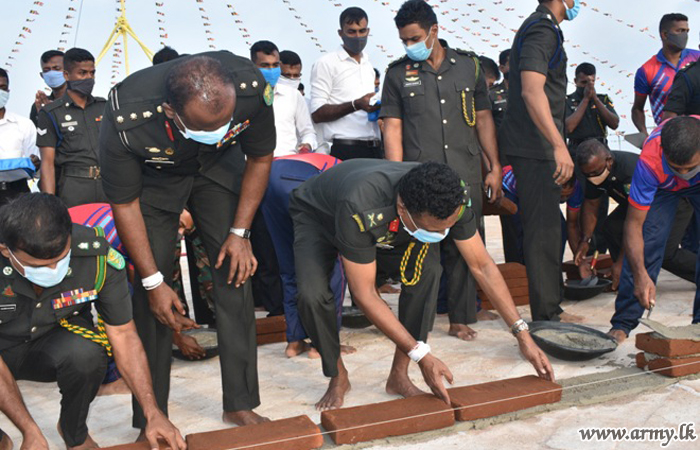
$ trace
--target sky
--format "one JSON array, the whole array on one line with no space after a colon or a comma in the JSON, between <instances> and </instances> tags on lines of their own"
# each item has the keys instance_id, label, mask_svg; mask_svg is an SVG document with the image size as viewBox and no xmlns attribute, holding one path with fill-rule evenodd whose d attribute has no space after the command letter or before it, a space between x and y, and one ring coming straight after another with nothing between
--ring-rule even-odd
<instances>
[{"instance_id":1,"label":"sky","mask_svg":"<svg viewBox=\"0 0 700 450\"><path fill-rule=\"evenodd\" d=\"M127 21L139 39L154 53L165 44L173 47L182 54L223 48L247 57L250 45L257 40L272 40L282 50L286 49L298 52L304 64L303 81L308 87L311 64L326 51L332 51L340 45L338 18L343 9L350 6L359 6L368 13L371 33L367 48L371 62L383 73L389 62L405 54L392 19L403 0L254 0L125 0ZM690 17L691 36L688 47L698 48L698 30L700 26L700 0L586 0L577 20L563 24L571 81L577 63L590 62L596 65L598 74L597 93L609 93L621 118L620 131L634 133L630 112L634 95L633 84L635 70L659 51L658 22L664 13L681 12ZM66 49L76 46L87 49L97 57L107 42L119 14L119 0L5 0L0 21L0 65L9 71L11 96L7 109L27 116L36 91L47 88L39 76L39 56L48 49ZM437 14L440 27L439 35L453 47L471 50L497 60L499 52L511 46L514 33L523 21L537 6L537 0L430 0ZM125 55L128 51L131 72L150 66L150 61L130 36L125 45L121 39L108 50L98 66L95 95L106 96L112 84L126 77ZM618 148L620 138L612 135L611 148ZM622 141L622 148L630 148Z\"/></svg>"}]
</instances>

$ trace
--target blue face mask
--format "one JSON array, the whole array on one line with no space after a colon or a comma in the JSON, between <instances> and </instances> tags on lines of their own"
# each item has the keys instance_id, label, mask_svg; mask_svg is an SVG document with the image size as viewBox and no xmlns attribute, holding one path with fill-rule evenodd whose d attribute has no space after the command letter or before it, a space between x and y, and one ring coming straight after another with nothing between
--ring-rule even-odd
<instances>
[{"instance_id":1,"label":"blue face mask","mask_svg":"<svg viewBox=\"0 0 700 450\"><path fill-rule=\"evenodd\" d=\"M404 45L405 50L407 55L411 60L419 62L420 61L424 61L428 59L432 51L435 41L433 41L433 45L429 48L427 48L426 43L430 35L427 36L425 40L409 46Z\"/></svg>"},{"instance_id":2,"label":"blue face mask","mask_svg":"<svg viewBox=\"0 0 700 450\"><path fill-rule=\"evenodd\" d=\"M409 235L423 243L436 243L440 242L445 239L449 233L450 228L445 229L444 233L428 231L418 227L407 209L406 212L413 225L417 229L414 231L410 231L403 223L403 228Z\"/></svg>"},{"instance_id":3,"label":"blue face mask","mask_svg":"<svg viewBox=\"0 0 700 450\"><path fill-rule=\"evenodd\" d=\"M14 254L8 249L16 264L23 269L25 278L32 283L43 288L49 288L57 285L62 282L67 274L69 268L71 253L71 251L63 258L57 262L55 268L43 267L34 267L22 265Z\"/></svg>"},{"instance_id":4,"label":"blue face mask","mask_svg":"<svg viewBox=\"0 0 700 450\"><path fill-rule=\"evenodd\" d=\"M185 138L190 139L205 145L214 145L219 143L225 136L230 126L230 122L224 125L218 129L213 131L193 131L188 129L177 113L176 115L185 129L185 131L179 130L180 132Z\"/></svg>"},{"instance_id":5,"label":"blue face mask","mask_svg":"<svg viewBox=\"0 0 700 450\"><path fill-rule=\"evenodd\" d=\"M46 84L51 88L57 88L61 86L66 82L63 71L50 70L52 71L43 72L42 76Z\"/></svg>"},{"instance_id":6,"label":"blue face mask","mask_svg":"<svg viewBox=\"0 0 700 450\"><path fill-rule=\"evenodd\" d=\"M5 108L6 105L9 100L10 95L9 91L1 90L0 88L0 109Z\"/></svg>"},{"instance_id":7,"label":"blue face mask","mask_svg":"<svg viewBox=\"0 0 700 450\"><path fill-rule=\"evenodd\" d=\"M574 0L574 5L572 8L568 8L568 6L566 2L566 0L563 0L566 8L566 16L567 20L571 21L575 19L578 15L580 11L581 5L581 4L580 0Z\"/></svg>"},{"instance_id":8,"label":"blue face mask","mask_svg":"<svg viewBox=\"0 0 700 450\"><path fill-rule=\"evenodd\" d=\"M280 66L275 68L261 68L259 69L262 73L266 81L273 87L276 85L281 75L281 70Z\"/></svg>"}]
</instances>

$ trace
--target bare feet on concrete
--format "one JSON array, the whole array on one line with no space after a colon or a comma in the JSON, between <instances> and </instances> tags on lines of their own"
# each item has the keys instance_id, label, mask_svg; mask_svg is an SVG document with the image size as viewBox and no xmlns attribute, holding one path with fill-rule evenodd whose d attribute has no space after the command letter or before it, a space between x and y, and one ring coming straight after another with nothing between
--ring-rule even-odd
<instances>
[{"instance_id":1,"label":"bare feet on concrete","mask_svg":"<svg viewBox=\"0 0 700 450\"><path fill-rule=\"evenodd\" d=\"M487 321L500 319L500 316L497 314L485 309L482 309L477 312L476 317L478 321Z\"/></svg>"},{"instance_id":2,"label":"bare feet on concrete","mask_svg":"<svg viewBox=\"0 0 700 450\"><path fill-rule=\"evenodd\" d=\"M476 339L478 333L474 330L468 326L464 324L450 323L448 334L462 340L469 341Z\"/></svg>"},{"instance_id":3,"label":"bare feet on concrete","mask_svg":"<svg viewBox=\"0 0 700 450\"><path fill-rule=\"evenodd\" d=\"M315 405L316 409L320 411L340 408L344 403L345 396L351 389L351 385L349 381L348 373L342 362L342 359L339 358L338 365L338 375L331 378L327 391L321 399Z\"/></svg>"},{"instance_id":4,"label":"bare feet on concrete","mask_svg":"<svg viewBox=\"0 0 700 450\"><path fill-rule=\"evenodd\" d=\"M610 329L607 334L614 338L617 341L618 345L625 341L627 339L627 335L623 330L617 329Z\"/></svg>"},{"instance_id":5,"label":"bare feet on concrete","mask_svg":"<svg viewBox=\"0 0 700 450\"><path fill-rule=\"evenodd\" d=\"M391 395L397 395L406 398L423 394L427 394L427 392L423 391L413 384L406 373L402 373L400 374L392 372L387 379L386 388L386 392Z\"/></svg>"},{"instance_id":6,"label":"bare feet on concrete","mask_svg":"<svg viewBox=\"0 0 700 450\"><path fill-rule=\"evenodd\" d=\"M285 354L288 358L292 358L306 352L311 350L311 344L303 340L298 340L300 341L289 342L285 350Z\"/></svg>"},{"instance_id":7,"label":"bare feet on concrete","mask_svg":"<svg viewBox=\"0 0 700 450\"><path fill-rule=\"evenodd\" d=\"M250 425L257 424L270 421L270 419L266 417L261 416L251 410L241 410L239 411L235 411L223 412L222 417L223 422L240 426Z\"/></svg>"},{"instance_id":8,"label":"bare feet on concrete","mask_svg":"<svg viewBox=\"0 0 700 450\"><path fill-rule=\"evenodd\" d=\"M81 445L75 446L70 446L66 443L66 450L90 450L100 448L98 444L94 441L92 437L88 433L86 440ZM63 433L59 423L57 427L58 432L63 440ZM65 443L65 438L64 441Z\"/></svg>"},{"instance_id":9,"label":"bare feet on concrete","mask_svg":"<svg viewBox=\"0 0 700 450\"><path fill-rule=\"evenodd\" d=\"M352 354L357 352L357 349L355 347L347 345L342 345L341 343L341 355L347 355ZM317 359L321 358L321 356L319 352L314 347L310 347L308 355L308 358L313 359Z\"/></svg>"},{"instance_id":10,"label":"bare feet on concrete","mask_svg":"<svg viewBox=\"0 0 700 450\"><path fill-rule=\"evenodd\" d=\"M564 312L562 312L559 316L561 322L566 323L583 323L584 321L584 317Z\"/></svg>"},{"instance_id":11,"label":"bare feet on concrete","mask_svg":"<svg viewBox=\"0 0 700 450\"><path fill-rule=\"evenodd\" d=\"M123 378L122 378L110 383L101 385L98 391L97 396L122 395L131 394L131 391L127 385Z\"/></svg>"}]
</instances>

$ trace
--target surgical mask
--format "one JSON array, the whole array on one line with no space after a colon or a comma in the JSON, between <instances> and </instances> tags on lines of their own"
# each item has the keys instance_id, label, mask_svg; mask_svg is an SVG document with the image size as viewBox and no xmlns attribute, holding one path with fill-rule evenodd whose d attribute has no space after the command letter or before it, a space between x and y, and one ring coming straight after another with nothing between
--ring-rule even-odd
<instances>
[{"instance_id":1,"label":"surgical mask","mask_svg":"<svg viewBox=\"0 0 700 450\"><path fill-rule=\"evenodd\" d=\"M676 176L686 181L689 181L695 177L699 172L700 174L700 166L696 166L695 168L688 172L684 174L682 174L677 171L669 165L670 166L668 166L671 172Z\"/></svg>"},{"instance_id":2,"label":"surgical mask","mask_svg":"<svg viewBox=\"0 0 700 450\"><path fill-rule=\"evenodd\" d=\"M587 180L594 185L598 186L602 184L602 183L606 181L610 173L607 167L606 167L603 172L599 175L592 177L588 177Z\"/></svg>"},{"instance_id":3,"label":"surgical mask","mask_svg":"<svg viewBox=\"0 0 700 450\"><path fill-rule=\"evenodd\" d=\"M684 50L687 45L689 37L687 32L682 32L675 34L671 33L667 33L667 41L675 47L680 50Z\"/></svg>"},{"instance_id":4,"label":"surgical mask","mask_svg":"<svg viewBox=\"0 0 700 450\"><path fill-rule=\"evenodd\" d=\"M50 88L54 89L59 87L63 85L66 81L64 76L63 71L50 70L52 71L43 72L42 76L45 82Z\"/></svg>"},{"instance_id":5,"label":"surgical mask","mask_svg":"<svg viewBox=\"0 0 700 450\"><path fill-rule=\"evenodd\" d=\"M227 133L230 126L230 122L213 131L193 131L188 129L178 114L176 112L176 115L185 129L185 131L179 130L184 137L205 145L214 145L219 143Z\"/></svg>"},{"instance_id":6,"label":"surgical mask","mask_svg":"<svg viewBox=\"0 0 700 450\"><path fill-rule=\"evenodd\" d=\"M296 90L297 90L301 82L301 79L299 78L294 79L288 78L284 76L280 76L278 82L278 84L287 86Z\"/></svg>"},{"instance_id":7,"label":"surgical mask","mask_svg":"<svg viewBox=\"0 0 700 450\"><path fill-rule=\"evenodd\" d=\"M49 288L57 285L62 282L68 273L71 255L71 251L63 258L57 262L55 268L43 267L34 267L22 265L12 251L8 249L8 250L15 261L24 271L24 276L27 280L36 285L45 288Z\"/></svg>"},{"instance_id":8,"label":"surgical mask","mask_svg":"<svg viewBox=\"0 0 700 450\"><path fill-rule=\"evenodd\" d=\"M90 96L94 87L95 82L95 78L85 78L87 79L73 80L68 80L68 89L75 91L86 96Z\"/></svg>"},{"instance_id":9,"label":"surgical mask","mask_svg":"<svg viewBox=\"0 0 700 450\"><path fill-rule=\"evenodd\" d=\"M408 46L404 45L405 50L407 55L411 60L416 61L424 61L428 59L432 51L435 42L435 40L429 49L425 44L430 36L428 35L425 40Z\"/></svg>"},{"instance_id":10,"label":"surgical mask","mask_svg":"<svg viewBox=\"0 0 700 450\"><path fill-rule=\"evenodd\" d=\"M8 102L10 94L9 91L1 90L0 91L0 109L5 108L5 107Z\"/></svg>"},{"instance_id":11,"label":"surgical mask","mask_svg":"<svg viewBox=\"0 0 700 450\"><path fill-rule=\"evenodd\" d=\"M566 2L566 0L563 0L566 10L566 16L567 20L571 21L575 19L578 15L580 11L581 5L581 4L580 0L574 0L574 6L571 8L569 8Z\"/></svg>"},{"instance_id":12,"label":"surgical mask","mask_svg":"<svg viewBox=\"0 0 700 450\"><path fill-rule=\"evenodd\" d=\"M449 233L450 228L445 229L444 233L428 231L418 227L407 209L406 212L413 225L416 229L415 231L411 231L403 224L403 228L409 235L423 243L437 243L442 241ZM401 219L402 223L403 223L403 219Z\"/></svg>"},{"instance_id":13,"label":"surgical mask","mask_svg":"<svg viewBox=\"0 0 700 450\"><path fill-rule=\"evenodd\" d=\"M281 67L276 67L274 68L261 68L259 69L262 73L266 81L273 87L276 85L281 75Z\"/></svg>"},{"instance_id":14,"label":"surgical mask","mask_svg":"<svg viewBox=\"0 0 700 450\"><path fill-rule=\"evenodd\" d=\"M345 35L341 33L342 38L344 46L348 52L356 55L362 53L367 44L368 36L358 37L350 37Z\"/></svg>"}]
</instances>

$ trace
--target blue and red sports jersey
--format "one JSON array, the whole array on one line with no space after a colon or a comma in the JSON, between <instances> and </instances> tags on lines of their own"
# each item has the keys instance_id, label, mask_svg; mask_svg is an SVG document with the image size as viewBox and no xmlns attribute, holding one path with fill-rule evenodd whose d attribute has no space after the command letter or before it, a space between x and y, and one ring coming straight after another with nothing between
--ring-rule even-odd
<instances>
[{"instance_id":1,"label":"blue and red sports jersey","mask_svg":"<svg viewBox=\"0 0 700 450\"><path fill-rule=\"evenodd\" d=\"M578 180L576 180L574 186L574 191L566 200L568 210L575 211L580 210L584 200L584 192ZM502 178L502 183L503 189L509 192L517 198L518 197L517 190L517 185L514 173L513 174L512 166L508 165L508 166L503 167Z\"/></svg>"},{"instance_id":2,"label":"blue and red sports jersey","mask_svg":"<svg viewBox=\"0 0 700 450\"><path fill-rule=\"evenodd\" d=\"M661 143L661 131L668 120L654 130L645 142L635 170L630 188L629 201L631 205L640 210L649 210L657 190L676 191L689 188L700 183L700 174L687 181L674 175L670 169L663 154ZM700 116L690 116L699 120Z\"/></svg>"},{"instance_id":3,"label":"blue and red sports jersey","mask_svg":"<svg viewBox=\"0 0 700 450\"><path fill-rule=\"evenodd\" d=\"M635 78L635 93L648 96L656 124L660 125L663 110L672 86L676 73L687 65L699 59L700 59L700 51L690 49L686 49L681 53L681 57L677 66L673 66L665 57L661 51L656 55L651 58L638 69Z\"/></svg>"},{"instance_id":4,"label":"blue and red sports jersey","mask_svg":"<svg viewBox=\"0 0 700 450\"><path fill-rule=\"evenodd\" d=\"M109 242L110 246L125 256L127 255L125 247L118 236L110 205L105 203L96 203L92 204L79 205L68 209L72 222L78 224L90 227L94 227L98 226L103 228L106 240Z\"/></svg>"}]
</instances>

